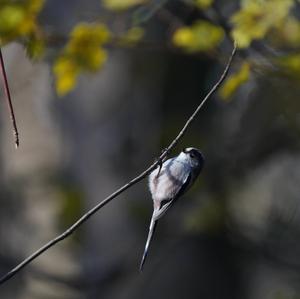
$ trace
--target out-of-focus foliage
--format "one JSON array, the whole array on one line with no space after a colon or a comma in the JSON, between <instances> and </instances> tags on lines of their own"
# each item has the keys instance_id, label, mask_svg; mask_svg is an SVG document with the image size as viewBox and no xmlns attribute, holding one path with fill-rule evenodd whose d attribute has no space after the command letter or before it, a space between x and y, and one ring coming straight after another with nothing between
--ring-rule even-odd
<instances>
[{"instance_id":1,"label":"out-of-focus foliage","mask_svg":"<svg viewBox=\"0 0 300 299\"><path fill-rule=\"evenodd\" d=\"M144 35L144 31L143 28L139 27L131 27L126 33L120 37L120 43L123 45L131 46L134 45L142 39Z\"/></svg>"},{"instance_id":2,"label":"out-of-focus foliage","mask_svg":"<svg viewBox=\"0 0 300 299\"><path fill-rule=\"evenodd\" d=\"M7 43L20 38L26 38L35 37L38 31L37 17L42 8L44 4L44 0L36 0L14 1L10 1L6 0L0 2L0 47ZM33 45L30 46L33 47Z\"/></svg>"},{"instance_id":3,"label":"out-of-focus foliage","mask_svg":"<svg viewBox=\"0 0 300 299\"><path fill-rule=\"evenodd\" d=\"M271 34L270 38L273 44L278 46L285 45L289 46L290 47L298 47L300 43L300 24L299 20L292 16L290 16L278 29L279 30L273 33L275 34Z\"/></svg>"},{"instance_id":4,"label":"out-of-focus foliage","mask_svg":"<svg viewBox=\"0 0 300 299\"><path fill-rule=\"evenodd\" d=\"M265 58L278 49L286 51L283 60L276 61L276 66L285 72L295 73L300 45L300 25L298 9L300 1L292 0L243 0L230 2L230 6L211 0L198 0L180 1L180 8L172 12L171 1L163 0L152 1L146 0L99 0L99 7L104 6L101 15L101 22L82 25L77 25L74 29L61 52L54 52L55 56L53 70L55 78L55 84L58 95L63 96L76 86L78 75L82 72L94 72L100 70L107 58L109 52L103 48L109 44L110 48L121 47L133 47L139 44L147 45L159 49L163 41L168 49L177 48L186 53L192 55L204 52L218 59L227 41L235 40L239 48L246 50L251 50L259 44L260 49L270 49ZM18 41L22 42L31 58L40 58L49 49L47 30L38 24L37 20L46 0L5 0L0 2L0 45L13 41ZM230 98L241 84L247 81L250 71L249 65L243 64L238 73L230 77L221 92L222 98ZM164 40L152 39L151 32L147 30L147 23L156 18L168 24L169 29ZM247 60L251 62L251 56L248 51ZM113 10L113 14L107 10ZM183 17L182 13L188 17Z\"/></svg>"},{"instance_id":5,"label":"out-of-focus foliage","mask_svg":"<svg viewBox=\"0 0 300 299\"><path fill-rule=\"evenodd\" d=\"M146 0L103 0L102 2L105 8L112 10L119 11L125 10L132 7L146 2Z\"/></svg>"},{"instance_id":6,"label":"out-of-focus foliage","mask_svg":"<svg viewBox=\"0 0 300 299\"><path fill-rule=\"evenodd\" d=\"M300 77L300 53L295 53L297 54L292 54L279 58L278 59L278 64L282 67L283 67L285 71L286 71L293 76L299 79Z\"/></svg>"},{"instance_id":7,"label":"out-of-focus foliage","mask_svg":"<svg viewBox=\"0 0 300 299\"><path fill-rule=\"evenodd\" d=\"M220 94L223 99L227 99L231 97L236 91L240 85L248 81L250 73L250 63L248 62L244 62L238 71L230 76L228 78L225 83L221 88L220 90Z\"/></svg>"},{"instance_id":8,"label":"out-of-focus foliage","mask_svg":"<svg viewBox=\"0 0 300 299\"><path fill-rule=\"evenodd\" d=\"M210 200L205 202L199 207L194 209L189 213L185 219L185 227L188 231L195 232L216 232L220 230L223 226L224 214L225 213L224 208L223 202L219 200Z\"/></svg>"},{"instance_id":9,"label":"out-of-focus foliage","mask_svg":"<svg viewBox=\"0 0 300 299\"><path fill-rule=\"evenodd\" d=\"M63 227L69 226L77 220L83 213L83 207L84 197L83 192L74 186L72 185L61 185L60 188L60 197L61 213L61 217L60 217L62 224Z\"/></svg>"},{"instance_id":10,"label":"out-of-focus foliage","mask_svg":"<svg viewBox=\"0 0 300 299\"><path fill-rule=\"evenodd\" d=\"M158 1L149 1L145 2L145 5L141 5L140 7L133 11L131 18L132 18L132 24L135 26L139 26L146 23L153 17L154 17L159 10L164 9L164 5L166 5L168 1L169 0L160 0Z\"/></svg>"},{"instance_id":11,"label":"out-of-focus foliage","mask_svg":"<svg viewBox=\"0 0 300 299\"><path fill-rule=\"evenodd\" d=\"M232 102L209 101L183 140L182 146L194 146L202 150L207 160L197 183L159 224L142 279L135 279L153 207L145 183L131 189L92 218L74 235L79 242L64 242L44 254L34 267L29 267L7 285L14 293L1 294L1 299L25 297L38 299L45 298L156 298L158 289L161 297L176 299L180 298L231 299L246 297L250 299L296 298L299 294L300 212L299 198L300 164L300 104L298 100L300 71L300 2L295 0L279 26L272 25L261 38L251 38L248 46L238 51L221 92L228 101L237 89L239 97ZM10 147L10 130L2 129L1 180L0 271L4 274L17 264L20 258L61 232L113 190L145 166L152 152L157 152L170 141L205 94L220 76L232 48L232 32L239 25L231 23L231 17L241 12L249 1L214 1L208 8L196 6L195 0L154 0L120 12L105 10L99 0L49 1L38 18L39 26L33 38L30 34L16 39L24 45L30 39L32 47L26 47L33 57L43 52L40 41L45 41L45 60L54 68L56 84L61 84L61 95L72 90L81 75L90 71L94 80L84 80L66 101L54 101L47 64L32 65L19 45L11 45L4 49L17 112L21 112L22 132L28 132L24 138L24 150L15 154ZM194 43L193 26L204 21L222 31L223 39L211 46L211 32L199 38L203 46L194 50L173 43L173 36L184 27L193 32L190 44ZM93 74L105 64L106 59L112 59L103 73ZM107 36L94 27L107 26ZM133 19L137 12L143 22L135 24ZM261 22L269 14L265 13L256 22ZM274 296L282 288L282 296ZM180 145L171 156L180 152ZM242 86L249 79L249 84Z\"/></svg>"},{"instance_id":12,"label":"out-of-focus foliage","mask_svg":"<svg viewBox=\"0 0 300 299\"><path fill-rule=\"evenodd\" d=\"M193 26L179 28L173 35L173 41L175 45L183 48L189 52L206 51L212 50L220 44L224 37L224 32L222 28L205 21L199 21L192 25Z\"/></svg>"},{"instance_id":13,"label":"out-of-focus foliage","mask_svg":"<svg viewBox=\"0 0 300 299\"><path fill-rule=\"evenodd\" d=\"M233 38L237 43L239 47L243 48L248 47L253 40L263 38L272 28L278 29L283 25L287 18L290 10L294 3L294 0L243 0L241 9L232 16L231 20L234 26L232 33Z\"/></svg>"},{"instance_id":14,"label":"out-of-focus foliage","mask_svg":"<svg viewBox=\"0 0 300 299\"><path fill-rule=\"evenodd\" d=\"M215 1L211 0L195 0L195 4L201 9L206 9L210 7L213 3Z\"/></svg>"},{"instance_id":15,"label":"out-of-focus foliage","mask_svg":"<svg viewBox=\"0 0 300 299\"><path fill-rule=\"evenodd\" d=\"M33 59L38 59L42 57L45 51L46 47L45 40L37 33L38 34L34 34L30 35L26 44L26 50L28 55Z\"/></svg>"},{"instance_id":16,"label":"out-of-focus foliage","mask_svg":"<svg viewBox=\"0 0 300 299\"><path fill-rule=\"evenodd\" d=\"M63 95L70 91L75 86L77 78L80 72L85 71L91 71L93 72L99 70L103 65L107 58L107 52L103 49L103 45L109 40L110 34L108 28L103 24L78 24L73 30L71 34L70 39L60 55L55 62L53 69L56 80L56 90L59 95Z\"/></svg>"}]
</instances>

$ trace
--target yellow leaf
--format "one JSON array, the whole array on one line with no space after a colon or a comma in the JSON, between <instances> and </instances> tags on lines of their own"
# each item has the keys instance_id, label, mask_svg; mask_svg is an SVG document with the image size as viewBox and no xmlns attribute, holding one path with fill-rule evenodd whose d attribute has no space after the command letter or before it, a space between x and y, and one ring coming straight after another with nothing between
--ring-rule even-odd
<instances>
[{"instance_id":1,"label":"yellow leaf","mask_svg":"<svg viewBox=\"0 0 300 299\"><path fill-rule=\"evenodd\" d=\"M135 43L142 39L144 32L143 28L139 27L132 27L134 28L130 28L126 34L125 37L129 43Z\"/></svg>"},{"instance_id":2,"label":"yellow leaf","mask_svg":"<svg viewBox=\"0 0 300 299\"><path fill-rule=\"evenodd\" d=\"M29 34L34 31L35 25L35 20L30 16L26 16L22 21L19 26L18 33L23 36L27 34Z\"/></svg>"},{"instance_id":3,"label":"yellow leaf","mask_svg":"<svg viewBox=\"0 0 300 299\"><path fill-rule=\"evenodd\" d=\"M76 63L80 67L84 69L94 71L101 67L107 57L106 52L101 46L109 40L110 34L106 26L102 24L84 24L84 23L76 26L72 32L71 37L68 43L65 48L64 55L67 55L73 59Z\"/></svg>"},{"instance_id":4,"label":"yellow leaf","mask_svg":"<svg viewBox=\"0 0 300 299\"><path fill-rule=\"evenodd\" d=\"M64 73L75 72L76 68L75 64L73 63L71 59L65 56L60 56L55 62L53 66L53 71L55 75L60 75Z\"/></svg>"},{"instance_id":5,"label":"yellow leaf","mask_svg":"<svg viewBox=\"0 0 300 299\"><path fill-rule=\"evenodd\" d=\"M33 34L37 27L37 16L43 5L44 1L40 0L25 0L23 1L7 1L0 5L0 44L4 44L9 42L16 38L23 37L28 37Z\"/></svg>"},{"instance_id":6,"label":"yellow leaf","mask_svg":"<svg viewBox=\"0 0 300 299\"><path fill-rule=\"evenodd\" d=\"M70 43L75 45L76 46L77 44L81 46L82 44L86 43L90 43L92 42L96 44L102 44L108 41L110 37L110 33L106 25L102 24L93 24L81 23L77 25L76 25L71 34L71 38Z\"/></svg>"},{"instance_id":7,"label":"yellow leaf","mask_svg":"<svg viewBox=\"0 0 300 299\"><path fill-rule=\"evenodd\" d=\"M44 4L45 1L43 0L30 0L28 3L28 4L27 8L29 12L34 13L34 14L39 12L42 8Z\"/></svg>"},{"instance_id":8,"label":"yellow leaf","mask_svg":"<svg viewBox=\"0 0 300 299\"><path fill-rule=\"evenodd\" d=\"M224 32L222 28L205 21L198 21L189 27L186 26L178 29L173 36L173 42L175 45L183 48L189 52L206 51L210 50L214 48L220 44L224 37Z\"/></svg>"},{"instance_id":9,"label":"yellow leaf","mask_svg":"<svg viewBox=\"0 0 300 299\"><path fill-rule=\"evenodd\" d=\"M69 92L75 87L77 79L77 75L70 73L68 74L64 74L58 77L56 83L56 89L57 93L59 96L63 96L67 94Z\"/></svg>"},{"instance_id":10,"label":"yellow leaf","mask_svg":"<svg viewBox=\"0 0 300 299\"><path fill-rule=\"evenodd\" d=\"M8 5L1 8L0 13L0 31L2 34L6 32L8 32L15 29L22 21L24 17L25 12L24 11L21 7L14 5Z\"/></svg>"},{"instance_id":11,"label":"yellow leaf","mask_svg":"<svg viewBox=\"0 0 300 299\"><path fill-rule=\"evenodd\" d=\"M107 59L107 53L104 49L100 48L96 49L95 49L89 53L89 54L86 61L86 69L90 70L91 71L97 71L104 63Z\"/></svg>"},{"instance_id":12,"label":"yellow leaf","mask_svg":"<svg viewBox=\"0 0 300 299\"><path fill-rule=\"evenodd\" d=\"M110 10L120 11L128 9L134 6L136 6L142 4L146 2L146 0L103 0L102 2L104 7Z\"/></svg>"},{"instance_id":13,"label":"yellow leaf","mask_svg":"<svg viewBox=\"0 0 300 299\"><path fill-rule=\"evenodd\" d=\"M206 9L210 7L213 3L214 0L195 0L195 2L196 6L200 8L201 9Z\"/></svg>"},{"instance_id":14,"label":"yellow leaf","mask_svg":"<svg viewBox=\"0 0 300 299\"><path fill-rule=\"evenodd\" d=\"M70 91L75 87L77 78L79 71L78 66L75 64L73 62L70 58L66 57L59 57L55 62L53 67L53 71L56 78L56 90L59 96L63 96L64 95Z\"/></svg>"},{"instance_id":15,"label":"yellow leaf","mask_svg":"<svg viewBox=\"0 0 300 299\"><path fill-rule=\"evenodd\" d=\"M239 87L249 79L250 71L250 66L249 62L244 62L241 67L239 71L229 77L221 88L220 90L220 94L223 99L227 99L231 97L236 91Z\"/></svg>"},{"instance_id":16,"label":"yellow leaf","mask_svg":"<svg viewBox=\"0 0 300 299\"><path fill-rule=\"evenodd\" d=\"M175 32L173 37L173 41L175 45L183 47L187 47L189 45L193 44L194 36L193 32L192 32L191 28L187 27L182 27Z\"/></svg>"},{"instance_id":17,"label":"yellow leaf","mask_svg":"<svg viewBox=\"0 0 300 299\"><path fill-rule=\"evenodd\" d=\"M252 40L259 39L263 38L272 28L280 28L285 20L288 16L290 10L294 3L294 0L244 0L242 3L242 8L230 18L233 25L232 35L234 40L235 40L240 48L244 48L249 46Z\"/></svg>"},{"instance_id":18,"label":"yellow leaf","mask_svg":"<svg viewBox=\"0 0 300 299\"><path fill-rule=\"evenodd\" d=\"M88 71L93 72L99 70L107 59L107 53L103 46L103 44L109 40L110 36L110 32L104 24L91 24L81 23L74 28L70 35L70 39L57 59L54 65L53 70L55 76L57 93L60 95L64 95L75 87L77 77L80 72Z\"/></svg>"}]
</instances>

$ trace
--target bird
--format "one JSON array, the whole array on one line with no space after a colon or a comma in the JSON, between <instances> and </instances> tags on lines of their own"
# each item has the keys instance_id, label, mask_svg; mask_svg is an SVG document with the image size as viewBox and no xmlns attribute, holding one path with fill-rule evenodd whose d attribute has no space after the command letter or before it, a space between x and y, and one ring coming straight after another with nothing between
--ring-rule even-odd
<instances>
[{"instance_id":1,"label":"bird","mask_svg":"<svg viewBox=\"0 0 300 299\"><path fill-rule=\"evenodd\" d=\"M177 156L164 161L161 166L152 171L149 176L148 183L149 189L152 196L153 204L153 212L149 228L148 236L146 242L145 247L140 265L140 271L142 272L148 253L150 243L157 225L158 221L166 212L193 184L200 173L204 165L204 157L201 152L201 151L193 147L189 147L182 150L182 152Z\"/></svg>"}]
</instances>

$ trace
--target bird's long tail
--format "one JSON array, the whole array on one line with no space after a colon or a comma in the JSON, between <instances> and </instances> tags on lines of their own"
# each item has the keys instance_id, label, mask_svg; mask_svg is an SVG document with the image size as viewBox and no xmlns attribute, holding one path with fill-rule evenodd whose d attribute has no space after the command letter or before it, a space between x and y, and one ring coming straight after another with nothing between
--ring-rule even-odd
<instances>
[{"instance_id":1,"label":"bird's long tail","mask_svg":"<svg viewBox=\"0 0 300 299\"><path fill-rule=\"evenodd\" d=\"M153 236L155 230L157 225L158 220L156 218L153 213L150 224L149 229L149 231L145 247L142 259L140 265L140 269L141 273L143 271L143 267L145 263L148 253L149 246Z\"/></svg>"}]
</instances>

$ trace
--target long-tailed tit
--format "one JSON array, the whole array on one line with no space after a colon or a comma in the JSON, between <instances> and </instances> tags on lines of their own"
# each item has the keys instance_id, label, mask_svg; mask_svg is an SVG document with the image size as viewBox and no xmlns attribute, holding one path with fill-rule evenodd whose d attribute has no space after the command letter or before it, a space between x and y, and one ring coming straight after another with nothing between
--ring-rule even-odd
<instances>
[{"instance_id":1,"label":"long-tailed tit","mask_svg":"<svg viewBox=\"0 0 300 299\"><path fill-rule=\"evenodd\" d=\"M203 167L204 163L204 159L200 151L195 148L186 148L176 157L166 160L162 165L161 169L157 168L149 175L149 188L152 195L154 209L151 220L147 239L143 255L140 266L140 271L142 271L148 252L149 246L150 243L159 218L176 202L178 198L184 194L195 181Z\"/></svg>"}]
</instances>

